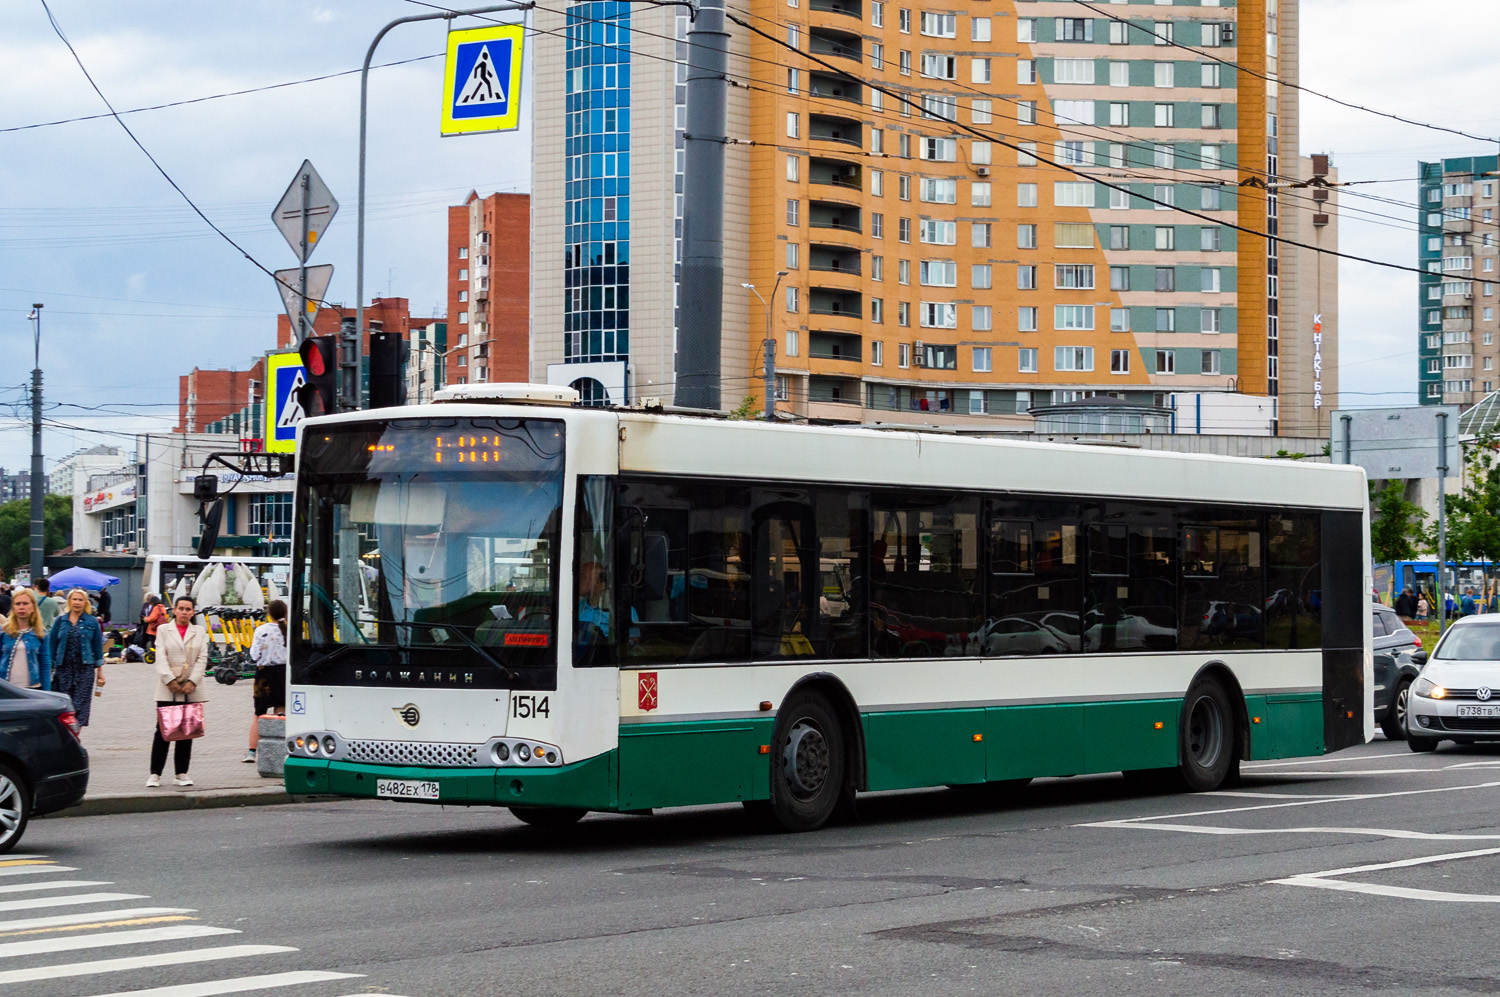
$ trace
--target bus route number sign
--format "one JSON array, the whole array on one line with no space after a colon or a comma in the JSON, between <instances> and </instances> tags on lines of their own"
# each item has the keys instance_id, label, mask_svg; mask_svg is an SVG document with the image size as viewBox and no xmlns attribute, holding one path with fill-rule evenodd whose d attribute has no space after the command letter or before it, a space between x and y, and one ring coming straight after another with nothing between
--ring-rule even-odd
<instances>
[{"instance_id":1,"label":"bus route number sign","mask_svg":"<svg viewBox=\"0 0 1500 997\"><path fill-rule=\"evenodd\" d=\"M511 707L510 714L512 718L524 719L536 717L550 717L550 710L549 697L523 694L516 694L511 697Z\"/></svg>"}]
</instances>

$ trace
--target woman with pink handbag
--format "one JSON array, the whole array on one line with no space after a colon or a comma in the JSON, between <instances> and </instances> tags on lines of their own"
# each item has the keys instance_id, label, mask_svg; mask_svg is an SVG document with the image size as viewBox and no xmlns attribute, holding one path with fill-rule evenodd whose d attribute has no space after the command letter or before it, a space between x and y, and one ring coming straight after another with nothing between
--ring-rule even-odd
<instances>
[{"instance_id":1,"label":"woman with pink handbag","mask_svg":"<svg viewBox=\"0 0 1500 997\"><path fill-rule=\"evenodd\" d=\"M172 620L157 629L155 665L159 680L157 692L157 720L151 752L151 773L146 784L148 788L159 787L161 774L165 766L169 741L175 741L174 764L176 786L192 786L193 782L188 775L192 740L203 735L203 703L208 698L201 690L206 669L209 636L203 626L192 623L196 611L195 600L185 594L174 599Z\"/></svg>"}]
</instances>

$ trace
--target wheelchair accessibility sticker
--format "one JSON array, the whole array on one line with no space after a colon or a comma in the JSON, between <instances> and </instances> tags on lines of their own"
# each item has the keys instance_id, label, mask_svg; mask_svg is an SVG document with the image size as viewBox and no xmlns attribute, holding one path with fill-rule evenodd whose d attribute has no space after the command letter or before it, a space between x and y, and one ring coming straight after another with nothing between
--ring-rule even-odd
<instances>
[{"instance_id":1,"label":"wheelchair accessibility sticker","mask_svg":"<svg viewBox=\"0 0 1500 997\"><path fill-rule=\"evenodd\" d=\"M305 715L306 711L306 692L294 691L291 700L291 708L290 712L294 715Z\"/></svg>"}]
</instances>

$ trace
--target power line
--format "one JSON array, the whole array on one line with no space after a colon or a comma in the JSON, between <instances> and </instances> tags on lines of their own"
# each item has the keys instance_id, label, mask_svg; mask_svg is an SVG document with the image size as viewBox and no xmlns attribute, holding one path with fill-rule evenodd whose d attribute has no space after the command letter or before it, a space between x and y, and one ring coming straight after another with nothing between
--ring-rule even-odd
<instances>
[{"instance_id":1,"label":"power line","mask_svg":"<svg viewBox=\"0 0 1500 997\"><path fill-rule=\"evenodd\" d=\"M1319 91L1275 77L1235 62L1218 57L1200 47L1194 47L1178 42L1169 35L1162 35L1131 22L1127 19L1099 7L1087 0L1070 0L1110 20L1123 24L1129 28L1144 33L1161 44L1183 49L1195 55L1234 69L1265 81L1313 95L1348 108L1361 111L1407 124L1492 144L1500 143L1500 139L1472 134L1453 128L1416 120L1347 101Z\"/></svg>"}]
</instances>

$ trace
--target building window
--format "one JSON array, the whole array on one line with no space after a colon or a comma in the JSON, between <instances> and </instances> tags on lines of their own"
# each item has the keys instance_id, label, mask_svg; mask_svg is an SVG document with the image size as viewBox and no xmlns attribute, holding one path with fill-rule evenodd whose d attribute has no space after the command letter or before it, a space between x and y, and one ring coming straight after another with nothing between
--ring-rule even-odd
<instances>
[{"instance_id":1,"label":"building window","mask_svg":"<svg viewBox=\"0 0 1500 997\"><path fill-rule=\"evenodd\" d=\"M1175 105L1168 103L1156 103L1154 107L1154 123L1156 127L1175 127Z\"/></svg>"},{"instance_id":2,"label":"building window","mask_svg":"<svg viewBox=\"0 0 1500 997\"><path fill-rule=\"evenodd\" d=\"M1038 161L1036 154L1037 146L1035 142L1019 142L1017 146L1017 166L1022 167L1033 167L1037 165Z\"/></svg>"},{"instance_id":3,"label":"building window","mask_svg":"<svg viewBox=\"0 0 1500 997\"><path fill-rule=\"evenodd\" d=\"M457 252L459 259L468 259L468 247L459 247Z\"/></svg>"},{"instance_id":4,"label":"building window","mask_svg":"<svg viewBox=\"0 0 1500 997\"><path fill-rule=\"evenodd\" d=\"M884 3L880 0L872 0L871 7L871 25L875 27L883 27L883 13Z\"/></svg>"},{"instance_id":5,"label":"building window","mask_svg":"<svg viewBox=\"0 0 1500 997\"><path fill-rule=\"evenodd\" d=\"M921 11L920 16L920 33L925 36L947 38L957 38L956 21L956 15Z\"/></svg>"},{"instance_id":6,"label":"building window","mask_svg":"<svg viewBox=\"0 0 1500 997\"><path fill-rule=\"evenodd\" d=\"M1030 85L1037 83L1036 65L1035 60L1025 59L1018 59L1017 64L1017 84L1022 85Z\"/></svg>"},{"instance_id":7,"label":"building window","mask_svg":"<svg viewBox=\"0 0 1500 997\"><path fill-rule=\"evenodd\" d=\"M790 182L795 183L799 181L800 175L800 160L798 156L792 155L786 156L786 179Z\"/></svg>"},{"instance_id":8,"label":"building window","mask_svg":"<svg viewBox=\"0 0 1500 997\"><path fill-rule=\"evenodd\" d=\"M788 112L786 116L786 133L788 138L796 138L800 137L800 115L796 112Z\"/></svg>"},{"instance_id":9,"label":"building window","mask_svg":"<svg viewBox=\"0 0 1500 997\"><path fill-rule=\"evenodd\" d=\"M972 330L978 332L992 330L992 307L987 305L974 305L972 309ZM988 348L983 348L987 358L988 356ZM988 370L988 365L983 369Z\"/></svg>"},{"instance_id":10,"label":"building window","mask_svg":"<svg viewBox=\"0 0 1500 997\"><path fill-rule=\"evenodd\" d=\"M465 268L461 268L458 273L458 280L463 281L467 281L469 278L469 271Z\"/></svg>"},{"instance_id":11,"label":"building window","mask_svg":"<svg viewBox=\"0 0 1500 997\"><path fill-rule=\"evenodd\" d=\"M877 170L873 170L869 172L870 180L870 192L872 196L882 197L884 192L883 175L883 171Z\"/></svg>"},{"instance_id":12,"label":"building window","mask_svg":"<svg viewBox=\"0 0 1500 997\"><path fill-rule=\"evenodd\" d=\"M883 341L872 341L870 345L871 347L871 364L874 366L883 366Z\"/></svg>"},{"instance_id":13,"label":"building window","mask_svg":"<svg viewBox=\"0 0 1500 997\"><path fill-rule=\"evenodd\" d=\"M1175 267L1155 267L1155 291L1160 292L1175 292Z\"/></svg>"},{"instance_id":14,"label":"building window","mask_svg":"<svg viewBox=\"0 0 1500 997\"><path fill-rule=\"evenodd\" d=\"M1061 331L1068 330L1092 330L1094 326L1094 307L1090 305L1066 305L1060 304L1054 306L1054 329Z\"/></svg>"},{"instance_id":15,"label":"building window","mask_svg":"<svg viewBox=\"0 0 1500 997\"><path fill-rule=\"evenodd\" d=\"M976 289L990 289L992 285L992 269L990 264L977 264L971 266L971 288Z\"/></svg>"},{"instance_id":16,"label":"building window","mask_svg":"<svg viewBox=\"0 0 1500 997\"><path fill-rule=\"evenodd\" d=\"M467 324L469 321L469 314L466 310L459 313L459 324Z\"/></svg>"},{"instance_id":17,"label":"building window","mask_svg":"<svg viewBox=\"0 0 1500 997\"><path fill-rule=\"evenodd\" d=\"M873 212L871 215L871 234L872 238L883 238L883 213Z\"/></svg>"},{"instance_id":18,"label":"building window","mask_svg":"<svg viewBox=\"0 0 1500 997\"><path fill-rule=\"evenodd\" d=\"M898 346L898 367L903 368L909 368L910 364L910 344L901 342Z\"/></svg>"},{"instance_id":19,"label":"building window","mask_svg":"<svg viewBox=\"0 0 1500 997\"><path fill-rule=\"evenodd\" d=\"M883 256L877 255L872 255L871 260L871 279L878 282L883 280Z\"/></svg>"},{"instance_id":20,"label":"building window","mask_svg":"<svg viewBox=\"0 0 1500 997\"><path fill-rule=\"evenodd\" d=\"M1221 373L1220 358L1220 350L1203 350L1201 354L1201 374L1216 375Z\"/></svg>"},{"instance_id":21,"label":"building window","mask_svg":"<svg viewBox=\"0 0 1500 997\"><path fill-rule=\"evenodd\" d=\"M978 84L986 84L990 82L991 70L991 62L989 58L981 58L977 57L971 59L971 83Z\"/></svg>"},{"instance_id":22,"label":"building window","mask_svg":"<svg viewBox=\"0 0 1500 997\"><path fill-rule=\"evenodd\" d=\"M971 41L991 42L991 19L987 17L972 17L971 22Z\"/></svg>"},{"instance_id":23,"label":"building window","mask_svg":"<svg viewBox=\"0 0 1500 997\"><path fill-rule=\"evenodd\" d=\"M1093 347L1075 346L1056 346L1054 350L1054 370L1061 372L1085 372L1094 370Z\"/></svg>"},{"instance_id":24,"label":"building window","mask_svg":"<svg viewBox=\"0 0 1500 997\"><path fill-rule=\"evenodd\" d=\"M990 347L975 347L973 350L973 370L976 372L990 372L992 369L991 365L992 359Z\"/></svg>"},{"instance_id":25,"label":"building window","mask_svg":"<svg viewBox=\"0 0 1500 997\"><path fill-rule=\"evenodd\" d=\"M785 251L786 265L787 269L798 269L799 265L799 243L787 242Z\"/></svg>"},{"instance_id":26,"label":"building window","mask_svg":"<svg viewBox=\"0 0 1500 997\"><path fill-rule=\"evenodd\" d=\"M1038 332L1038 308L1034 306L1023 306L1018 308L1017 312L1019 332Z\"/></svg>"},{"instance_id":27,"label":"building window","mask_svg":"<svg viewBox=\"0 0 1500 997\"><path fill-rule=\"evenodd\" d=\"M970 390L968 394L969 396L969 414L987 414L989 410L986 392L982 390Z\"/></svg>"},{"instance_id":28,"label":"building window","mask_svg":"<svg viewBox=\"0 0 1500 997\"><path fill-rule=\"evenodd\" d=\"M1123 349L1111 350L1110 361L1110 373L1115 374L1128 374L1130 370L1130 351Z\"/></svg>"},{"instance_id":29,"label":"building window","mask_svg":"<svg viewBox=\"0 0 1500 997\"><path fill-rule=\"evenodd\" d=\"M1200 313L1201 319L1201 331L1205 333L1212 333L1216 334L1222 332L1222 314L1220 308L1203 308Z\"/></svg>"},{"instance_id":30,"label":"building window","mask_svg":"<svg viewBox=\"0 0 1500 997\"><path fill-rule=\"evenodd\" d=\"M910 260L904 259L898 260L898 283L902 285L910 285Z\"/></svg>"},{"instance_id":31,"label":"building window","mask_svg":"<svg viewBox=\"0 0 1500 997\"><path fill-rule=\"evenodd\" d=\"M1017 185L1017 207L1036 207L1038 203L1038 185L1034 183L1022 183Z\"/></svg>"},{"instance_id":32,"label":"building window","mask_svg":"<svg viewBox=\"0 0 1500 997\"><path fill-rule=\"evenodd\" d=\"M798 226L800 213L799 206L799 201L796 199L788 199L786 203L786 223L790 226Z\"/></svg>"},{"instance_id":33,"label":"building window","mask_svg":"<svg viewBox=\"0 0 1500 997\"><path fill-rule=\"evenodd\" d=\"M992 120L992 105L990 99L976 99L971 102L971 120L973 124L989 124Z\"/></svg>"},{"instance_id":34,"label":"building window","mask_svg":"<svg viewBox=\"0 0 1500 997\"><path fill-rule=\"evenodd\" d=\"M1018 372L1023 373L1036 373L1038 369L1037 360L1037 354L1038 352L1036 348L1020 348L1018 351Z\"/></svg>"},{"instance_id":35,"label":"building window","mask_svg":"<svg viewBox=\"0 0 1500 997\"><path fill-rule=\"evenodd\" d=\"M1175 317L1176 313L1174 308L1156 308L1155 313L1155 332L1175 332Z\"/></svg>"},{"instance_id":36,"label":"building window","mask_svg":"<svg viewBox=\"0 0 1500 997\"><path fill-rule=\"evenodd\" d=\"M1095 269L1093 264L1059 264L1054 266L1054 287L1058 289L1093 289L1095 285Z\"/></svg>"},{"instance_id":37,"label":"building window","mask_svg":"<svg viewBox=\"0 0 1500 997\"><path fill-rule=\"evenodd\" d=\"M789 357L796 357L800 355L800 343L799 330L790 329L786 331L786 355Z\"/></svg>"},{"instance_id":38,"label":"building window","mask_svg":"<svg viewBox=\"0 0 1500 997\"><path fill-rule=\"evenodd\" d=\"M1033 224L1019 224L1017 228L1017 247L1024 249L1037 249L1037 226ZM989 223L973 223L974 236L973 241L973 247L986 247L990 245Z\"/></svg>"},{"instance_id":39,"label":"building window","mask_svg":"<svg viewBox=\"0 0 1500 997\"><path fill-rule=\"evenodd\" d=\"M898 218L898 240L900 243L909 244L911 240L911 223L910 218L906 217Z\"/></svg>"},{"instance_id":40,"label":"building window","mask_svg":"<svg viewBox=\"0 0 1500 997\"><path fill-rule=\"evenodd\" d=\"M785 310L790 313L797 313L799 310L799 289L794 286L785 289Z\"/></svg>"},{"instance_id":41,"label":"building window","mask_svg":"<svg viewBox=\"0 0 1500 997\"><path fill-rule=\"evenodd\" d=\"M1109 125L1117 127L1129 126L1130 122L1129 110L1131 105L1127 102L1118 101L1109 103Z\"/></svg>"},{"instance_id":42,"label":"building window","mask_svg":"<svg viewBox=\"0 0 1500 997\"><path fill-rule=\"evenodd\" d=\"M1017 18L1017 42L1026 43L1033 43L1037 41L1037 18Z\"/></svg>"},{"instance_id":43,"label":"building window","mask_svg":"<svg viewBox=\"0 0 1500 997\"><path fill-rule=\"evenodd\" d=\"M1109 246L1110 250L1129 250L1129 226L1123 225L1112 225L1108 227Z\"/></svg>"},{"instance_id":44,"label":"building window","mask_svg":"<svg viewBox=\"0 0 1500 997\"><path fill-rule=\"evenodd\" d=\"M1130 291L1130 269L1128 265L1113 265L1109 267L1110 279L1110 291Z\"/></svg>"},{"instance_id":45,"label":"building window","mask_svg":"<svg viewBox=\"0 0 1500 997\"><path fill-rule=\"evenodd\" d=\"M1114 87L1130 87L1129 63L1125 62L1114 61L1109 63L1109 86Z\"/></svg>"},{"instance_id":46,"label":"building window","mask_svg":"<svg viewBox=\"0 0 1500 997\"><path fill-rule=\"evenodd\" d=\"M1017 269L1018 277L1018 289L1025 290L1034 290L1037 286L1037 267L1034 265L1019 265Z\"/></svg>"},{"instance_id":47,"label":"building window","mask_svg":"<svg viewBox=\"0 0 1500 997\"><path fill-rule=\"evenodd\" d=\"M250 531L252 535L272 539L290 540L291 534L293 498L290 493L274 493L270 494L254 494L249 497Z\"/></svg>"},{"instance_id":48,"label":"building window","mask_svg":"<svg viewBox=\"0 0 1500 997\"><path fill-rule=\"evenodd\" d=\"M1175 226L1157 226L1154 232L1154 241L1155 249L1159 251L1170 251L1175 250Z\"/></svg>"},{"instance_id":49,"label":"building window","mask_svg":"<svg viewBox=\"0 0 1500 997\"><path fill-rule=\"evenodd\" d=\"M1222 240L1221 228L1217 227L1203 227L1200 232L1200 249L1205 252L1217 252L1221 250Z\"/></svg>"},{"instance_id":50,"label":"building window","mask_svg":"<svg viewBox=\"0 0 1500 997\"><path fill-rule=\"evenodd\" d=\"M1126 307L1111 307L1110 312L1110 332L1131 332L1131 327L1130 317L1132 312Z\"/></svg>"},{"instance_id":51,"label":"building window","mask_svg":"<svg viewBox=\"0 0 1500 997\"><path fill-rule=\"evenodd\" d=\"M1166 375L1175 374L1175 350L1155 350L1155 373L1159 375Z\"/></svg>"},{"instance_id":52,"label":"building window","mask_svg":"<svg viewBox=\"0 0 1500 997\"><path fill-rule=\"evenodd\" d=\"M971 184L971 206L980 206L987 207L991 205L992 189L988 181L980 182L976 181Z\"/></svg>"},{"instance_id":53,"label":"building window","mask_svg":"<svg viewBox=\"0 0 1500 997\"><path fill-rule=\"evenodd\" d=\"M458 298L459 302L468 302L468 290L464 290L460 290Z\"/></svg>"}]
</instances>

